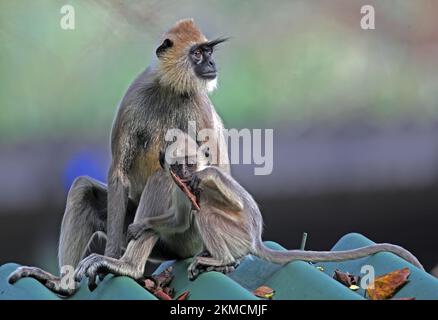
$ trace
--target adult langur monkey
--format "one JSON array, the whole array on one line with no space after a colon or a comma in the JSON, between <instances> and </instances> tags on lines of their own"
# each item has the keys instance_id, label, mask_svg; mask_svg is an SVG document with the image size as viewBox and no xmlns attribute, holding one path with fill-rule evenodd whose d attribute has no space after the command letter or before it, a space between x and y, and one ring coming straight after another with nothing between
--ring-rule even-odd
<instances>
[{"instance_id":1,"label":"adult langur monkey","mask_svg":"<svg viewBox=\"0 0 438 320\"><path fill-rule=\"evenodd\" d=\"M76 272L76 281L85 275L90 277L89 287L94 287L95 273L104 274L109 272L138 279L142 277L147 258L164 259L186 258L194 255L203 247L197 231L188 225L186 230L179 228L163 241L158 241L158 236L153 230L126 244L126 229L134 214L138 218L158 216L165 217L162 222L168 226L175 220L187 219L191 207L176 208L172 202L172 195L175 185L159 164L159 153L167 147L165 136L168 129L179 129L187 133L190 120L195 122L197 131L207 128L213 129L217 134L208 138L209 144L218 146L210 151L214 163L224 171L230 171L222 123L207 95L216 85L217 71L212 55L214 47L225 39L208 41L191 19L178 21L164 36L160 46L156 49L154 61L130 86L121 102L113 124L111 139L112 160L108 176L108 188L103 184L87 177L81 177L75 180L69 192L61 229L59 244L59 267L70 265L76 268L81 260L81 273ZM38 268L30 267L21 267L8 277L11 284L23 277L33 277L55 292L64 295L72 294L76 288L63 288L60 278ZM105 255L95 254L89 255L91 251L103 253L92 248L97 243L106 244ZM123 247L127 245L126 250L121 258ZM87 255L88 259L82 260Z\"/></svg>"}]
</instances>

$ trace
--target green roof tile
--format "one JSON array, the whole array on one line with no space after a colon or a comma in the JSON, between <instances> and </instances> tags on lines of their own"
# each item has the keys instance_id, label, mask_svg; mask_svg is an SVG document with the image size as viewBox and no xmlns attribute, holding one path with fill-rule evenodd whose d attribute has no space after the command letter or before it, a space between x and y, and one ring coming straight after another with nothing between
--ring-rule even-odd
<instances>
[{"instance_id":1,"label":"green roof tile","mask_svg":"<svg viewBox=\"0 0 438 320\"><path fill-rule=\"evenodd\" d=\"M179 261L169 261L162 264L154 273L159 273L172 264L175 277L171 284L175 291L175 297L185 291L190 291L189 299L257 299L251 292L261 285L268 285L276 291L274 299L345 299L354 300L363 299L363 288L355 292L342 285L331 277L336 268L359 276L362 265L369 264L375 268L376 276L408 266L411 271L409 281L395 296L396 298L407 297L414 297L418 299L438 299L438 279L415 267L398 257L390 253L379 253L370 257L342 262L322 263L315 265L300 261L296 261L283 266L273 264L251 256L245 258L235 272L225 275L215 272L202 273L195 281L189 281L187 277L187 269L190 259ZM79 291L69 299L145 299L152 300L157 299L130 278L107 276L93 292L89 292L85 279ZM19 265L10 263L0 267L0 299L60 299L35 280L29 278L20 280L13 286L7 283L7 276ZM350 233L341 238L331 250L338 250L353 249L374 243L360 234ZM278 244L273 242L264 242L270 248L278 250L286 250ZM323 266L324 271L317 270L316 266Z\"/></svg>"}]
</instances>

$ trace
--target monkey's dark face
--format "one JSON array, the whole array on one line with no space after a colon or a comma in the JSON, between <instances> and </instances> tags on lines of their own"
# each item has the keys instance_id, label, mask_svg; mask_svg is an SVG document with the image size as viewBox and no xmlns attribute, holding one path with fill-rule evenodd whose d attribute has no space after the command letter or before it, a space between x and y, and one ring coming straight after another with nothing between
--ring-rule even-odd
<instances>
[{"instance_id":1,"label":"monkey's dark face","mask_svg":"<svg viewBox=\"0 0 438 320\"><path fill-rule=\"evenodd\" d=\"M217 76L217 72L216 65L214 61L212 56L214 47L219 44L227 40L226 38L220 38L215 40L195 45L190 50L189 54L189 58L193 65L194 71L197 76L202 79L209 80L214 80Z\"/></svg>"},{"instance_id":2,"label":"monkey's dark face","mask_svg":"<svg viewBox=\"0 0 438 320\"><path fill-rule=\"evenodd\" d=\"M180 178L184 180L190 180L193 174L196 170L197 169L196 164L186 163L180 163L176 162L175 164L170 165L170 169Z\"/></svg>"},{"instance_id":3,"label":"monkey's dark face","mask_svg":"<svg viewBox=\"0 0 438 320\"><path fill-rule=\"evenodd\" d=\"M217 72L216 65L213 59L212 55L213 51L213 47L206 44L200 44L202 45L197 45L191 48L189 55L189 57L193 65L194 71L197 76L202 79L209 80L214 80L217 76Z\"/></svg>"},{"instance_id":4,"label":"monkey's dark face","mask_svg":"<svg viewBox=\"0 0 438 320\"><path fill-rule=\"evenodd\" d=\"M156 50L156 54L159 60L158 66L160 81L161 84L168 85L180 92L188 92L202 90L212 91L215 87L217 75L217 71L215 62L212 56L215 46L227 40L225 38L209 41L202 35L202 39L190 39L190 37L184 37L179 33L169 35Z\"/></svg>"},{"instance_id":5,"label":"monkey's dark face","mask_svg":"<svg viewBox=\"0 0 438 320\"><path fill-rule=\"evenodd\" d=\"M193 174L197 169L197 164L192 161L189 161L189 159L187 155L184 160L180 161L175 161L175 163L169 164L167 164L169 169L177 176L182 179L185 180L190 179ZM166 169L166 164L165 153L164 151L160 151L159 156L159 160L160 166L164 169Z\"/></svg>"}]
</instances>

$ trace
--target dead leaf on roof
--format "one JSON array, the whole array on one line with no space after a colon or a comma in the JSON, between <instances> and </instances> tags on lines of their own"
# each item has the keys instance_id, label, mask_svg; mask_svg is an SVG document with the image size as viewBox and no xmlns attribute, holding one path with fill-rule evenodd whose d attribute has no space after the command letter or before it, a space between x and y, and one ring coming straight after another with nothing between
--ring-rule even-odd
<instances>
[{"instance_id":1,"label":"dead leaf on roof","mask_svg":"<svg viewBox=\"0 0 438 320\"><path fill-rule=\"evenodd\" d=\"M158 298L162 300L172 300L172 296L171 298L167 293L163 291L164 290L160 288L158 289L154 292L154 295Z\"/></svg>"},{"instance_id":2,"label":"dead leaf on roof","mask_svg":"<svg viewBox=\"0 0 438 320\"><path fill-rule=\"evenodd\" d=\"M153 292L155 290L156 286L155 282L152 279L148 278L144 281L144 286L148 291Z\"/></svg>"},{"instance_id":3,"label":"dead leaf on roof","mask_svg":"<svg viewBox=\"0 0 438 320\"><path fill-rule=\"evenodd\" d=\"M187 300L187 299L189 295L189 291L186 291L184 292L177 297L176 300Z\"/></svg>"},{"instance_id":4,"label":"dead leaf on roof","mask_svg":"<svg viewBox=\"0 0 438 320\"><path fill-rule=\"evenodd\" d=\"M275 293L275 290L267 286L260 286L260 287L254 290L253 294L258 297L266 299L272 299Z\"/></svg>"},{"instance_id":5,"label":"dead leaf on roof","mask_svg":"<svg viewBox=\"0 0 438 320\"><path fill-rule=\"evenodd\" d=\"M152 276L158 288L159 287L165 287L169 285L173 278L174 277L172 273L173 269L171 266L170 266L159 274L157 275Z\"/></svg>"},{"instance_id":6,"label":"dead leaf on roof","mask_svg":"<svg viewBox=\"0 0 438 320\"><path fill-rule=\"evenodd\" d=\"M407 281L410 274L410 270L406 267L383 275L376 278L372 284L367 288L367 292L369 296L372 300L382 300L391 298Z\"/></svg>"},{"instance_id":7,"label":"dead leaf on roof","mask_svg":"<svg viewBox=\"0 0 438 320\"><path fill-rule=\"evenodd\" d=\"M334 272L333 277L334 279L348 287L352 290L356 290L359 288L356 288L359 284L360 277L349 273L347 272L343 272L337 269Z\"/></svg>"},{"instance_id":8,"label":"dead leaf on roof","mask_svg":"<svg viewBox=\"0 0 438 320\"><path fill-rule=\"evenodd\" d=\"M168 286L173 279L172 268L173 267L169 267L159 274L158 275L154 275L144 280L143 285L147 290L153 294L158 298L164 300L171 300L174 294L174 289Z\"/></svg>"},{"instance_id":9,"label":"dead leaf on roof","mask_svg":"<svg viewBox=\"0 0 438 320\"><path fill-rule=\"evenodd\" d=\"M164 287L163 290L165 293L171 297L175 296L174 295L174 288L167 286L168 287Z\"/></svg>"}]
</instances>

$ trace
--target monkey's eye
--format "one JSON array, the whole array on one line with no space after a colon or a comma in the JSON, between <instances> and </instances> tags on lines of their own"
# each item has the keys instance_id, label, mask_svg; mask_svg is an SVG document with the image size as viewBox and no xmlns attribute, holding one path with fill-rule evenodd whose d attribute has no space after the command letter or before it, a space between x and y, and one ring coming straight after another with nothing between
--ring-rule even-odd
<instances>
[{"instance_id":1,"label":"monkey's eye","mask_svg":"<svg viewBox=\"0 0 438 320\"><path fill-rule=\"evenodd\" d=\"M192 56L195 62L199 63L201 61L202 57L202 51L200 49L196 49L192 54Z\"/></svg>"}]
</instances>

